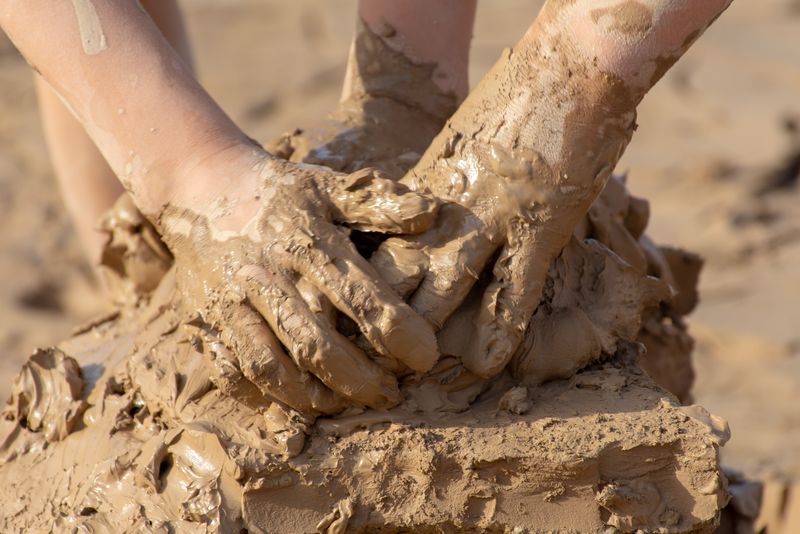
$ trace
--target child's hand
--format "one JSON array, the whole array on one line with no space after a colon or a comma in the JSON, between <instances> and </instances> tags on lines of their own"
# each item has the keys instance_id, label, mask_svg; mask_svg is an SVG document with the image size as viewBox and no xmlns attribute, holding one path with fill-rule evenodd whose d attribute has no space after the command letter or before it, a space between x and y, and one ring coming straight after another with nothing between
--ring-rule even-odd
<instances>
[{"instance_id":1,"label":"child's hand","mask_svg":"<svg viewBox=\"0 0 800 534\"><path fill-rule=\"evenodd\" d=\"M346 176L320 167L279 162L261 150L251 148L232 157L229 153L218 154L192 171L199 183L226 182L228 176L237 176L229 190L217 189L217 194L192 188L183 196L179 191L161 213L157 222L176 259L178 284L208 325L234 332L232 338L246 340L238 350L242 372L266 394L304 412L329 412L340 406L306 371L342 397L365 406L387 408L401 400L395 376L365 356L355 345L336 330L335 323L312 302L307 301L302 287L309 284L324 294L334 306L351 318L378 352L421 372L431 369L438 356L433 329L382 281L366 259L361 257L338 222L360 229L390 233L418 233L433 224L436 203L368 170ZM287 357L278 340L287 348L293 359Z\"/></svg>"}]
</instances>

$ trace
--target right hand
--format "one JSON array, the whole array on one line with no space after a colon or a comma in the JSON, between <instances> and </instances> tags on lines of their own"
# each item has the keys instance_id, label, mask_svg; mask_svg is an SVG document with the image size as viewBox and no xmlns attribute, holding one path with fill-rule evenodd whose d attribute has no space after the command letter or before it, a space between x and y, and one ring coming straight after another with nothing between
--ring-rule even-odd
<instances>
[{"instance_id":1,"label":"right hand","mask_svg":"<svg viewBox=\"0 0 800 534\"><path fill-rule=\"evenodd\" d=\"M305 296L311 292L298 289L309 284L326 296L335 307L354 321L377 352L422 373L432 368L439 355L432 327L396 295L355 248L338 222L361 230L400 234L421 233L434 222L436 203L368 170L346 175L321 167L279 161L254 146L215 154L190 171L192 182L174 195L158 217L158 226L175 257L180 291L205 323L239 346L233 347L243 374L259 388L264 395L306 414L333 413L342 409L342 400L375 408L389 408L402 400L395 376L369 358L337 330L334 321ZM212 184L216 192L202 191L200 184Z\"/></svg>"}]
</instances>

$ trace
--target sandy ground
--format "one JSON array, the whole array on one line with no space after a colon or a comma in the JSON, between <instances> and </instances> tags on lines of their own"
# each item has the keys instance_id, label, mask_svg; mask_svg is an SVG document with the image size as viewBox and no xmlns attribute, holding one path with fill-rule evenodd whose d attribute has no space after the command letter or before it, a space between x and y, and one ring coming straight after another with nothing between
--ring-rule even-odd
<instances>
[{"instance_id":1,"label":"sandy ground","mask_svg":"<svg viewBox=\"0 0 800 534\"><path fill-rule=\"evenodd\" d=\"M786 123L800 117L800 3L796 0L736 0L733 6L646 99L640 110L640 128L618 170L628 171L632 191L650 199L653 213L650 232L657 240L701 252L708 262L701 281L702 301L690 323L698 340L696 400L729 420L734 436L725 450L725 462L754 475L778 475L800 480L800 283L800 191L797 186L768 187L771 178L784 169L791 148L800 151L800 142L789 135ZM75 325L104 310L61 204L43 143L28 66L0 35L0 396L6 397L9 380L33 347L63 339ZM353 21L354 1L320 2L316 0L184 0L202 82L250 136L266 141L295 126L315 124L336 102ZM485 0L480 5L473 49L472 80L477 81L501 51L521 34L538 9L539 1Z\"/></svg>"}]
</instances>

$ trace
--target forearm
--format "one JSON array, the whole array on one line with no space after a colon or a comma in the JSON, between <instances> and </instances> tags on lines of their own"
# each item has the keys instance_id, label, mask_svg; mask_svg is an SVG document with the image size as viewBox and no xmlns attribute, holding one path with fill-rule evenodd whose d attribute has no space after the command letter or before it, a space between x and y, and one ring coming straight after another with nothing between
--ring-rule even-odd
<instances>
[{"instance_id":1,"label":"forearm","mask_svg":"<svg viewBox=\"0 0 800 534\"><path fill-rule=\"evenodd\" d=\"M61 190L61 196L79 238L93 266L98 264L107 236L96 229L102 214L108 211L123 191L121 184L84 130L45 81L36 75L35 79L39 108L51 163Z\"/></svg>"},{"instance_id":2,"label":"forearm","mask_svg":"<svg viewBox=\"0 0 800 534\"><path fill-rule=\"evenodd\" d=\"M636 0L579 0L568 2L550 0L545 5L535 23L521 40L520 45L538 47L540 57L553 61L560 52L565 62L584 69L593 77L612 77L624 84L637 103L646 93L730 4L733 0Z\"/></svg>"},{"instance_id":3,"label":"forearm","mask_svg":"<svg viewBox=\"0 0 800 534\"><path fill-rule=\"evenodd\" d=\"M414 190L426 190L445 202L435 228L420 237L386 239L371 258L374 268L408 298L413 308L437 328L455 324L472 316L473 334L465 346L445 348L451 354L459 354L466 369L480 377L494 377L503 370L520 345L542 296L548 270L605 184L635 129L635 108L646 92L727 5L730 0L548 0L533 26L513 50L508 50L449 120L418 163L402 180ZM478 280L487 281L479 306L472 297ZM461 318L452 319L454 310L466 301Z\"/></svg>"},{"instance_id":4,"label":"forearm","mask_svg":"<svg viewBox=\"0 0 800 534\"><path fill-rule=\"evenodd\" d=\"M406 104L423 110L436 117L447 118L467 95L469 52L477 0L438 0L434 3L427 0L360 0L358 7L358 25L349 60L343 92L344 100L363 94L393 98Z\"/></svg>"},{"instance_id":5,"label":"forearm","mask_svg":"<svg viewBox=\"0 0 800 534\"><path fill-rule=\"evenodd\" d=\"M557 225L567 237L571 232L570 223L578 220L601 189L635 129L635 109L644 95L731 1L717 0L704 2L656 0L633 2L621 0L578 0L571 2L552 0L546 3L533 26L513 50L508 50L472 93L423 157L413 174L419 177L444 164L443 174L466 173L471 184L482 171L509 178L515 188L512 200L535 206L539 217L567 217L569 223ZM473 197L508 196L503 192L475 190ZM484 168L473 169L462 162L480 160ZM453 195L445 182L446 190L433 192L440 195ZM438 156L443 153L450 155L443 160Z\"/></svg>"},{"instance_id":6,"label":"forearm","mask_svg":"<svg viewBox=\"0 0 800 534\"><path fill-rule=\"evenodd\" d=\"M0 24L28 61L46 79L77 117L142 210L150 216L158 213L162 205L170 199L195 164L207 156L239 144L246 145L248 140L194 79L189 68L168 44L157 28L136 2L128 0L9 0L0 9Z\"/></svg>"},{"instance_id":7,"label":"forearm","mask_svg":"<svg viewBox=\"0 0 800 534\"><path fill-rule=\"evenodd\" d=\"M404 0L399 2L395 0L360 0L358 8L359 18L375 32L391 38L404 53L416 61L435 65L434 81L444 92L453 92L462 100L468 92L468 70L469 52L477 0L471 0Z\"/></svg>"}]
</instances>

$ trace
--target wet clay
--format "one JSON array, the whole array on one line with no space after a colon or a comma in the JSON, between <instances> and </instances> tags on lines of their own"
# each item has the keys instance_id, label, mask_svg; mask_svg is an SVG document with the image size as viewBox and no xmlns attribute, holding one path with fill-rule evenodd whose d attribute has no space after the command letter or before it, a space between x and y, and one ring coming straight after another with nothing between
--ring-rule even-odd
<instances>
[{"instance_id":1,"label":"wet clay","mask_svg":"<svg viewBox=\"0 0 800 534\"><path fill-rule=\"evenodd\" d=\"M40 432L46 441L53 442L65 438L73 429L85 410L86 405L82 398L83 380L80 368L76 361L57 349L38 349L32 354L13 384L13 394L3 412L4 418L19 421L21 426L33 432Z\"/></svg>"},{"instance_id":2,"label":"wet clay","mask_svg":"<svg viewBox=\"0 0 800 534\"><path fill-rule=\"evenodd\" d=\"M130 299L117 304L133 304L142 296L151 293L157 286L172 264L173 259L172 255L153 226L138 210L128 194L123 194L115 203L113 208L101 219L99 227L108 237L102 252L99 268L103 283L112 298Z\"/></svg>"},{"instance_id":3,"label":"wet clay","mask_svg":"<svg viewBox=\"0 0 800 534\"><path fill-rule=\"evenodd\" d=\"M616 32L633 36L644 36L652 27L652 14L649 8L635 0L630 0L611 7L594 9L591 13L592 19L595 23L603 24L602 18L607 17L608 22L605 24L609 31Z\"/></svg>"},{"instance_id":4,"label":"wet clay","mask_svg":"<svg viewBox=\"0 0 800 534\"><path fill-rule=\"evenodd\" d=\"M350 49L342 97L343 101L368 97L375 98L389 98L412 109L417 109L440 121L444 121L456 111L459 103L455 94L444 91L434 82L437 65L433 63L425 63L408 57L392 39L398 34L390 25L383 23L380 34L372 30L364 21L359 19L356 26L355 36Z\"/></svg>"},{"instance_id":5,"label":"wet clay","mask_svg":"<svg viewBox=\"0 0 800 534\"><path fill-rule=\"evenodd\" d=\"M422 381L405 404L390 411L351 410L334 418L319 418L314 425L272 404L213 353L216 340L178 318L169 274L145 308L123 310L121 318L102 323L59 346L82 363L78 394L86 412L68 436L44 433L43 427L25 428L13 415L0 422L5 438L0 448L4 531L88 529L97 532L233 532L245 528L251 532L538 532L569 527L581 532L656 530L675 532L710 531L727 494L716 456L727 435L700 409L685 411L624 356L571 377L534 388L520 386L506 375L467 408L456 411L422 401L441 388L435 380Z\"/></svg>"}]
</instances>

